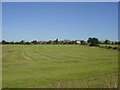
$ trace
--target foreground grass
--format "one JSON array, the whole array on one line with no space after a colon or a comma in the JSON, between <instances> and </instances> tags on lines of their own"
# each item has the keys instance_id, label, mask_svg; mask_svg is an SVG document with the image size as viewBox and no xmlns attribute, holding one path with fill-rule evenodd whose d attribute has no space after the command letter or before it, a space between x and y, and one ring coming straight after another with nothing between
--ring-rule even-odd
<instances>
[{"instance_id":1,"label":"foreground grass","mask_svg":"<svg viewBox=\"0 0 120 90\"><path fill-rule=\"evenodd\" d=\"M58 88L62 87L73 88L84 88L88 87L97 88L113 88L117 87L117 83L118 59L118 54L117 50L108 50L101 48L84 46L74 45L3 45L3 88L39 88L43 87L47 88L48 87L52 88L56 87Z\"/></svg>"}]
</instances>

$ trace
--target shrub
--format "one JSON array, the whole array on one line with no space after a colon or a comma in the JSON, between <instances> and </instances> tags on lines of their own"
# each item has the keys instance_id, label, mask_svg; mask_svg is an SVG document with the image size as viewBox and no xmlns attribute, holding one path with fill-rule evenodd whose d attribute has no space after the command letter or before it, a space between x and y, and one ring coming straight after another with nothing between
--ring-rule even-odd
<instances>
[{"instance_id":1,"label":"shrub","mask_svg":"<svg viewBox=\"0 0 120 90\"><path fill-rule=\"evenodd\" d=\"M82 40L81 41L81 45L87 45L86 41Z\"/></svg>"},{"instance_id":2,"label":"shrub","mask_svg":"<svg viewBox=\"0 0 120 90\"><path fill-rule=\"evenodd\" d=\"M113 47L109 46L108 45L107 49L111 49Z\"/></svg>"},{"instance_id":3,"label":"shrub","mask_svg":"<svg viewBox=\"0 0 120 90\"><path fill-rule=\"evenodd\" d=\"M113 47L113 49L118 49L118 47Z\"/></svg>"},{"instance_id":4,"label":"shrub","mask_svg":"<svg viewBox=\"0 0 120 90\"><path fill-rule=\"evenodd\" d=\"M103 46L106 48L108 48L108 46Z\"/></svg>"},{"instance_id":5,"label":"shrub","mask_svg":"<svg viewBox=\"0 0 120 90\"><path fill-rule=\"evenodd\" d=\"M106 48L103 46L101 46L101 48Z\"/></svg>"}]
</instances>

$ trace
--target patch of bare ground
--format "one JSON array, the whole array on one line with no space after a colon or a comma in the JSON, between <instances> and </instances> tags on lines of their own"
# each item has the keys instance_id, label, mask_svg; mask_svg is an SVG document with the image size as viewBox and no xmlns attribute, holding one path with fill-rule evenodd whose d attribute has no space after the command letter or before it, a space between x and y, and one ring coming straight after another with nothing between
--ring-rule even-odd
<instances>
[{"instance_id":1,"label":"patch of bare ground","mask_svg":"<svg viewBox=\"0 0 120 90\"><path fill-rule=\"evenodd\" d=\"M31 57L30 59L27 55L26 57L24 53L21 53L23 59L26 60L31 60Z\"/></svg>"}]
</instances>

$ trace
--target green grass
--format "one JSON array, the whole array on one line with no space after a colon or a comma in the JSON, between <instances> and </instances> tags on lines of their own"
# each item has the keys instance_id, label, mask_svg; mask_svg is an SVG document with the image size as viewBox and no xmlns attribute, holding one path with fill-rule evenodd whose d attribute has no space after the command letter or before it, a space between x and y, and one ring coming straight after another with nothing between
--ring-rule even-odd
<instances>
[{"instance_id":1,"label":"green grass","mask_svg":"<svg viewBox=\"0 0 120 90\"><path fill-rule=\"evenodd\" d=\"M113 88L117 87L117 83L118 61L118 51L116 50L108 50L101 48L96 47L92 47L77 45L3 45L3 61L2 59L3 65L2 64L3 74L3 80L2 84L3 88L54 88L103 88L109 88L113 87Z\"/></svg>"},{"instance_id":2,"label":"green grass","mask_svg":"<svg viewBox=\"0 0 120 90\"><path fill-rule=\"evenodd\" d=\"M100 46L109 46L114 47L118 47L120 45L116 45L108 44L100 44Z\"/></svg>"}]
</instances>

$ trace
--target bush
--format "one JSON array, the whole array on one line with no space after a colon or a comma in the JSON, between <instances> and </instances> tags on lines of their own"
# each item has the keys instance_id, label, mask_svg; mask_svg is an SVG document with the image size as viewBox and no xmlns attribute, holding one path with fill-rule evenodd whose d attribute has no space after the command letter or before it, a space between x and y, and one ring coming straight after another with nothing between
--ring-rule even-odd
<instances>
[{"instance_id":1,"label":"bush","mask_svg":"<svg viewBox=\"0 0 120 90\"><path fill-rule=\"evenodd\" d=\"M113 47L113 49L118 49L118 47Z\"/></svg>"},{"instance_id":2,"label":"bush","mask_svg":"<svg viewBox=\"0 0 120 90\"><path fill-rule=\"evenodd\" d=\"M103 46L106 48L108 48L108 46Z\"/></svg>"},{"instance_id":3,"label":"bush","mask_svg":"<svg viewBox=\"0 0 120 90\"><path fill-rule=\"evenodd\" d=\"M107 49L111 49L113 47L109 46L108 45Z\"/></svg>"},{"instance_id":4,"label":"bush","mask_svg":"<svg viewBox=\"0 0 120 90\"><path fill-rule=\"evenodd\" d=\"M89 44L89 46L99 46L99 44Z\"/></svg>"},{"instance_id":5,"label":"bush","mask_svg":"<svg viewBox=\"0 0 120 90\"><path fill-rule=\"evenodd\" d=\"M104 46L100 46L102 48L106 48Z\"/></svg>"},{"instance_id":6,"label":"bush","mask_svg":"<svg viewBox=\"0 0 120 90\"><path fill-rule=\"evenodd\" d=\"M87 45L86 41L82 40L81 41L81 45Z\"/></svg>"}]
</instances>

